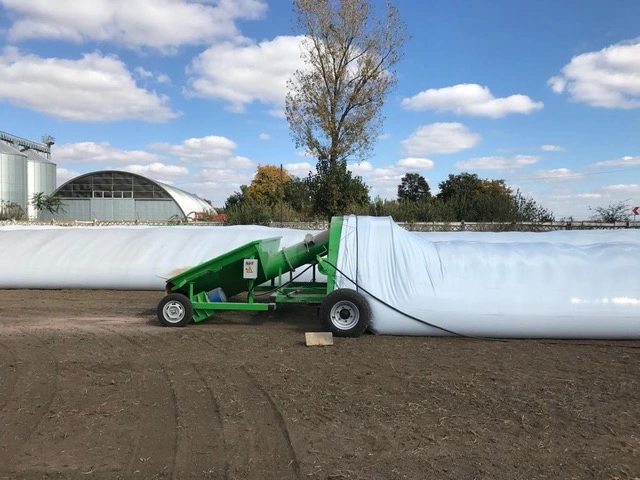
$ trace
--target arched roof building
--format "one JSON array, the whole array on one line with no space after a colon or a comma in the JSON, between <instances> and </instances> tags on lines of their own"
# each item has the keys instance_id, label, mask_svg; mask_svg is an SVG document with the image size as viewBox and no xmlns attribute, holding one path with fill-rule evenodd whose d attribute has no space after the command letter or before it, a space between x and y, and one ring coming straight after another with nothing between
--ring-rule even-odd
<instances>
[{"instance_id":1,"label":"arched roof building","mask_svg":"<svg viewBox=\"0 0 640 480\"><path fill-rule=\"evenodd\" d=\"M104 170L81 175L63 184L52 193L62 200L64 210L55 214L55 220L61 220L140 221L166 221L174 219L194 218L195 214L201 212L216 213L209 203L195 195L170 185L150 179L134 173L112 170ZM41 211L41 218L51 218L50 214Z\"/></svg>"}]
</instances>

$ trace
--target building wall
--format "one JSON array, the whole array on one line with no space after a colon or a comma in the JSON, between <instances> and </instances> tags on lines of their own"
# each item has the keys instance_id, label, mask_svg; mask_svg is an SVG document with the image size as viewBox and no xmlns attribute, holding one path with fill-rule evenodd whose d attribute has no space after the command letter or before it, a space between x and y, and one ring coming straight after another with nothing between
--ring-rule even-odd
<instances>
[{"instance_id":1,"label":"building wall","mask_svg":"<svg viewBox=\"0 0 640 480\"><path fill-rule=\"evenodd\" d=\"M33 205L30 204L32 198L35 193L43 192L46 196L52 194L56 187L56 165L47 161L34 161L32 157L36 154L27 157L27 181L28 179L27 191L29 204L28 209L28 218L33 219L38 218L38 212Z\"/></svg>"},{"instance_id":2,"label":"building wall","mask_svg":"<svg viewBox=\"0 0 640 480\"><path fill-rule=\"evenodd\" d=\"M166 221L175 215L181 216L181 212L174 200L146 200L126 198L77 198L73 199L63 198L65 212L60 212L54 217L59 221L69 221L73 220L84 221L98 220L103 221ZM51 215L44 212L40 217L45 220L51 220Z\"/></svg>"},{"instance_id":3,"label":"building wall","mask_svg":"<svg viewBox=\"0 0 640 480\"><path fill-rule=\"evenodd\" d=\"M9 203L13 203L19 205L26 214L28 206L27 185L27 163L26 156L19 154L17 151L16 154L10 153L0 153L0 200ZM5 147L5 151L10 151Z\"/></svg>"},{"instance_id":4,"label":"building wall","mask_svg":"<svg viewBox=\"0 0 640 480\"><path fill-rule=\"evenodd\" d=\"M175 201L171 200L150 200L136 199L136 210L139 220L165 221L176 215L182 217L182 213Z\"/></svg>"}]
</instances>

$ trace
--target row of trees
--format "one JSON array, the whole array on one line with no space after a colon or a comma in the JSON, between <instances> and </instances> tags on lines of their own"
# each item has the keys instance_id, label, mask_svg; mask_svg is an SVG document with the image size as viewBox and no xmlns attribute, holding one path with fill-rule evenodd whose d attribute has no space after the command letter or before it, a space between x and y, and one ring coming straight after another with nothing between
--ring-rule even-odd
<instances>
[{"instance_id":1,"label":"row of trees","mask_svg":"<svg viewBox=\"0 0 640 480\"><path fill-rule=\"evenodd\" d=\"M304 36L301 57L305 65L303 69L296 71L287 84L285 113L296 148L302 148L316 159L316 172L300 179L270 165L259 168L253 181L228 198L224 209L230 223L266 223L273 220L309 220L326 219L344 213L391 215L398 221L460 220L473 221L552 220L552 214L531 200L511 191L502 180L485 180L468 173L453 175L439 185L439 193L433 197L425 179L416 173L409 173L402 179L396 200L370 199L370 188L347 168L347 162L367 159L380 132L383 121L381 110L397 79L395 68L402 58L404 42L409 38L397 8L388 1L383 5L372 6L367 0L341 0L335 1L293 0L293 8L299 34ZM376 19L375 10L382 13Z\"/></svg>"},{"instance_id":2,"label":"row of trees","mask_svg":"<svg viewBox=\"0 0 640 480\"><path fill-rule=\"evenodd\" d=\"M353 176L350 171L334 175L321 171L301 179L274 165L259 166L251 184L242 186L240 190L229 197L224 205L228 222L241 224L254 223L264 224L273 221L312 221L329 219L332 215L348 213L381 216L391 216L397 221L405 222L426 221L494 221L498 222L521 221L545 222L554 220L553 214L532 200L509 188L503 180L480 179L476 174L466 173L451 175L438 185L439 192L434 196L426 179L418 173L406 173L398 186L396 199L370 198L370 189L359 176ZM334 203L329 202L327 182L339 181L344 194L333 197Z\"/></svg>"}]
</instances>

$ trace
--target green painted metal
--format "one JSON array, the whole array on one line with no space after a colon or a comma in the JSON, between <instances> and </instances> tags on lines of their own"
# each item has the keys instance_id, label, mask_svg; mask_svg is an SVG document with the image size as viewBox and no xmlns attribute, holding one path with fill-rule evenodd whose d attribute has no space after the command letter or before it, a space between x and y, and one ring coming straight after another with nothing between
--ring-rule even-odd
<instances>
[{"instance_id":1,"label":"green painted metal","mask_svg":"<svg viewBox=\"0 0 640 480\"><path fill-rule=\"evenodd\" d=\"M330 226L329 233L330 231L327 259L332 265L337 265L340 242L342 234L343 222L343 216L333 217ZM336 272L334 268L322 262L322 259L319 259L318 267L319 271L327 277L326 294L331 293L335 288Z\"/></svg>"},{"instance_id":2,"label":"green painted metal","mask_svg":"<svg viewBox=\"0 0 640 480\"><path fill-rule=\"evenodd\" d=\"M278 251L280 236L251 242L189 269L167 280L167 287L170 291L186 294L191 300L195 294L210 291L220 286L228 298L248 290L248 282L243 277L243 259L257 259L259 264L257 282L262 283L268 280L264 272L264 265L268 263L270 256Z\"/></svg>"},{"instance_id":3,"label":"green painted metal","mask_svg":"<svg viewBox=\"0 0 640 480\"><path fill-rule=\"evenodd\" d=\"M295 282L287 285L287 286L279 288L277 292L272 296L273 300L276 304L285 303L295 303L320 304L326 296L326 283L302 282Z\"/></svg>"},{"instance_id":4,"label":"green painted metal","mask_svg":"<svg viewBox=\"0 0 640 480\"><path fill-rule=\"evenodd\" d=\"M313 236L308 235L303 241L283 249L279 249L281 238L277 237L253 241L178 274L167 280L167 292L181 293L187 296L193 304L194 310L193 320L197 323L213 316L216 311L225 310L264 311L275 309L279 303L305 303L320 304L327 295L327 284L315 282L315 268L312 282L286 282L283 276L306 264L314 265L328 255L335 262L338 256L330 250L339 248L340 232L343 219L331 223L330 229ZM240 293L247 292L247 302L222 302L209 300L209 292L221 287L228 299ZM245 258L258 260L256 280L243 278ZM255 296L261 292L272 293L269 303L255 302ZM328 277L333 278L332 291L336 276L330 272ZM338 230L337 236L333 228ZM266 285L270 280L271 286Z\"/></svg>"}]
</instances>

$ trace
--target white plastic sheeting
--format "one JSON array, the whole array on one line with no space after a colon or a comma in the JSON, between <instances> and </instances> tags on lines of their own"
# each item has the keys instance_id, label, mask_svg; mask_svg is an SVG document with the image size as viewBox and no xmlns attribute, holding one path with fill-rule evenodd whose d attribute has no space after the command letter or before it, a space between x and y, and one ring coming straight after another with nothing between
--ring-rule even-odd
<instances>
[{"instance_id":1,"label":"white plastic sheeting","mask_svg":"<svg viewBox=\"0 0 640 480\"><path fill-rule=\"evenodd\" d=\"M345 217L337 266L349 278L357 281L372 306L372 332L379 334L404 335L448 335L457 334L498 338L587 338L636 339L640 337L640 231L602 232L558 232L564 235L527 233L509 234L470 234L463 240L462 234L450 236L450 241L429 241L428 236L443 239L445 234L414 234L402 229L391 218ZM355 289L355 284L338 274L337 287ZM508 243L496 240L511 237ZM447 332L433 326L445 328Z\"/></svg>"},{"instance_id":2,"label":"white plastic sheeting","mask_svg":"<svg viewBox=\"0 0 640 480\"><path fill-rule=\"evenodd\" d=\"M454 232L412 232L416 235L432 242L453 241L481 242L496 243L561 243L575 245L630 243L640 244L640 230L634 229L619 229L615 230L562 230L546 232L474 232L470 231Z\"/></svg>"},{"instance_id":3,"label":"white plastic sheeting","mask_svg":"<svg viewBox=\"0 0 640 480\"><path fill-rule=\"evenodd\" d=\"M251 241L265 238L282 237L280 246L285 247L302 241L306 233L315 233L311 231L256 226L200 227L190 226L153 227L140 226L104 227L29 227L7 226L0 228L0 288L11 289L21 288L44 289L78 288L87 289L117 289L164 290L165 284L164 277L173 270L197 265ZM301 276L298 280L311 280L310 270ZM325 277L317 273L317 281L326 281ZM293 275L302 272L305 267L301 267Z\"/></svg>"}]
</instances>

